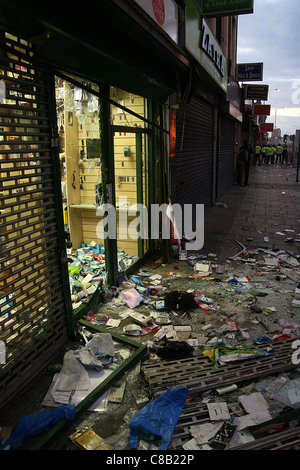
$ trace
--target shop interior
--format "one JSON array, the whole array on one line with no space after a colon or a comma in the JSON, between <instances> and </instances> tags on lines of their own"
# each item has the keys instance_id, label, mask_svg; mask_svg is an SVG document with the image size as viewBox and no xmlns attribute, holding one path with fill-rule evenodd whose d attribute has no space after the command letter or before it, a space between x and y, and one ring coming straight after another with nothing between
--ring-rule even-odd
<instances>
[{"instance_id":1,"label":"shop interior","mask_svg":"<svg viewBox=\"0 0 300 470\"><path fill-rule=\"evenodd\" d=\"M138 202L148 208L149 150L149 137L147 123L137 116L147 118L147 99L111 86L110 90L110 127L112 131L114 170L114 184L106 186L106 199L103 193L103 175L106 170L103 166L101 128L101 101L97 85L70 76L70 81L55 76L55 83L57 122L59 137L59 153L64 224L67 241L68 266L73 310L77 309L89 296L95 292L101 281L105 282L106 272L104 234L103 228L106 214L103 210L104 204L115 200L117 253L118 273L123 273L133 263L144 256L148 249L148 238L140 236L139 213L137 209ZM79 83L84 83L83 89Z\"/></svg>"}]
</instances>

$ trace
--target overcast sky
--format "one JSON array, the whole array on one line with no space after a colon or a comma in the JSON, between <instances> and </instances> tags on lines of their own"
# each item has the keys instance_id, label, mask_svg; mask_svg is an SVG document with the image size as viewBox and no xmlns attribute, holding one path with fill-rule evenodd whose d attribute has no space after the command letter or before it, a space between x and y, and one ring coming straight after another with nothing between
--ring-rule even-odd
<instances>
[{"instance_id":1,"label":"overcast sky","mask_svg":"<svg viewBox=\"0 0 300 470\"><path fill-rule=\"evenodd\" d=\"M272 108L271 116L266 121L275 123L275 108L286 108L276 110L276 123L282 134L294 134L296 129L300 129L300 0L254 0L254 14L239 15L238 44L238 63L249 63L264 62L264 76L262 82L250 82L254 84L268 84L270 89L268 102L265 104L271 104ZM279 92L273 91L278 88Z\"/></svg>"}]
</instances>

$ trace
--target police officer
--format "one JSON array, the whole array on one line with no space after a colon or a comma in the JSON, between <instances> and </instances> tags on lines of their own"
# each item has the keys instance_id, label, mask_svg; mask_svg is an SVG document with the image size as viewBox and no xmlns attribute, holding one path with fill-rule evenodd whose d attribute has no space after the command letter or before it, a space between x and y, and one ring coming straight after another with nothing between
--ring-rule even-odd
<instances>
[{"instance_id":1,"label":"police officer","mask_svg":"<svg viewBox=\"0 0 300 470\"><path fill-rule=\"evenodd\" d=\"M259 166L261 166L262 160L262 150L260 145L258 144L257 143L255 150L256 157L255 164L258 162L259 164Z\"/></svg>"},{"instance_id":2,"label":"police officer","mask_svg":"<svg viewBox=\"0 0 300 470\"><path fill-rule=\"evenodd\" d=\"M266 163L266 152L267 148L265 144L262 148L262 152L263 158L264 163Z\"/></svg>"},{"instance_id":3,"label":"police officer","mask_svg":"<svg viewBox=\"0 0 300 470\"><path fill-rule=\"evenodd\" d=\"M271 157L273 154L273 153L272 149L270 145L269 144L266 148L266 154L265 152L266 158L266 164L268 165L270 162Z\"/></svg>"},{"instance_id":4,"label":"police officer","mask_svg":"<svg viewBox=\"0 0 300 470\"><path fill-rule=\"evenodd\" d=\"M271 147L272 152L271 159L271 164L274 164L276 152L276 147L274 146Z\"/></svg>"},{"instance_id":5,"label":"police officer","mask_svg":"<svg viewBox=\"0 0 300 470\"><path fill-rule=\"evenodd\" d=\"M288 151L286 145L285 146L282 153L282 166L284 163L285 162L287 166L288 162Z\"/></svg>"},{"instance_id":6,"label":"police officer","mask_svg":"<svg viewBox=\"0 0 300 470\"><path fill-rule=\"evenodd\" d=\"M278 144L278 146L276 148L276 157L275 164L279 163L279 164L281 163L283 148L281 145L282 144Z\"/></svg>"}]
</instances>

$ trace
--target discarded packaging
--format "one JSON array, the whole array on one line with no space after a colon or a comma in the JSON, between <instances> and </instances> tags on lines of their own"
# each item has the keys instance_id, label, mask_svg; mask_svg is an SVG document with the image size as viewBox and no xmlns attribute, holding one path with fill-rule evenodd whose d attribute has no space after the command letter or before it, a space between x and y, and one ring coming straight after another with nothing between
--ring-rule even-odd
<instances>
[{"instance_id":1,"label":"discarded packaging","mask_svg":"<svg viewBox=\"0 0 300 470\"><path fill-rule=\"evenodd\" d=\"M85 450L112 450L112 447L105 442L101 437L92 430L88 424L85 424L82 428L76 431L69 436L70 440L81 448Z\"/></svg>"}]
</instances>

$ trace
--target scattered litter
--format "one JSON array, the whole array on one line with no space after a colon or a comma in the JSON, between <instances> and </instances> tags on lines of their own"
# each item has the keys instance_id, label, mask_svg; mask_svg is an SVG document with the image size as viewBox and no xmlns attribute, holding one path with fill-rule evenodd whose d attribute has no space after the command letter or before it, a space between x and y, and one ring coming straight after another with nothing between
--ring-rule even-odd
<instances>
[{"instance_id":1,"label":"scattered litter","mask_svg":"<svg viewBox=\"0 0 300 470\"><path fill-rule=\"evenodd\" d=\"M213 421L223 421L230 420L231 418L227 403L225 402L219 402L215 403L207 403L208 410L210 418Z\"/></svg>"},{"instance_id":2,"label":"scattered litter","mask_svg":"<svg viewBox=\"0 0 300 470\"><path fill-rule=\"evenodd\" d=\"M85 423L85 425L75 432L68 437L71 441L82 449L87 450L112 450L112 447L103 439L91 429L89 425Z\"/></svg>"},{"instance_id":3,"label":"scattered litter","mask_svg":"<svg viewBox=\"0 0 300 470\"><path fill-rule=\"evenodd\" d=\"M197 440L194 438L183 444L183 446L182 446L184 450L189 451L197 450L201 450L201 447L197 444Z\"/></svg>"},{"instance_id":4,"label":"scattered litter","mask_svg":"<svg viewBox=\"0 0 300 470\"><path fill-rule=\"evenodd\" d=\"M255 441L255 439L251 432L248 428L247 428L240 431L236 430L233 436L228 445L228 449L231 449L240 445L247 444L247 443Z\"/></svg>"},{"instance_id":5,"label":"scattered litter","mask_svg":"<svg viewBox=\"0 0 300 470\"><path fill-rule=\"evenodd\" d=\"M223 425L220 430L209 444L213 449L218 450L224 450L229 444L235 432L236 428L236 426L230 423L229 423L224 422Z\"/></svg>"},{"instance_id":6,"label":"scattered litter","mask_svg":"<svg viewBox=\"0 0 300 470\"><path fill-rule=\"evenodd\" d=\"M267 411L269 407L268 404L263 396L260 392L256 392L249 395L245 395L240 397L239 400L243 407L247 413L260 412Z\"/></svg>"},{"instance_id":7,"label":"scattered litter","mask_svg":"<svg viewBox=\"0 0 300 470\"><path fill-rule=\"evenodd\" d=\"M163 345L158 346L153 344L150 349L155 352L157 356L158 356L164 359L174 359L174 360L183 358L192 357L195 349L186 342L182 341L166 341Z\"/></svg>"},{"instance_id":8,"label":"scattered litter","mask_svg":"<svg viewBox=\"0 0 300 470\"><path fill-rule=\"evenodd\" d=\"M169 265L161 264L154 275L153 268L139 268L135 274L127 276L124 270L135 260L120 252L118 256L120 270L117 287L105 288L105 255L103 247L92 242L76 250L69 250L69 275L73 309L98 297L95 307L90 308L84 319L109 331L115 329L125 336L131 336L148 347L147 359L152 363L202 358L215 369L233 367L233 363L255 358L272 356L276 343L300 337L300 324L293 320L297 314L295 309L300 307L300 258L292 252L292 245L285 250L278 250L272 246L250 249L237 241L241 250L225 262L219 263L214 250L207 254L179 251L179 260ZM202 395L201 406L206 403L209 419L203 424L190 426L190 435L181 446L186 450L206 450L232 448L254 440L251 429L274 418L278 407L300 408L299 381L282 376L265 378L259 393L252 393L258 383L247 384L240 389L237 384L223 385ZM84 332L84 347L68 351L60 368L52 371L55 375L43 403L52 406L80 403L115 367L115 361L127 359L131 353L129 348L120 348L117 355L109 333L104 347L95 334L92 339ZM180 391L178 403L171 382L170 395L175 419L170 422L171 413L163 397L157 409L155 400L150 401L151 407L135 414L135 409L131 409L130 431L124 446L134 448L138 440L140 446L149 446L153 435L162 439L161 448L168 448L182 406L188 402L186 389ZM127 377L115 383L89 410L105 413L112 404L116 407L123 402L125 395L131 393ZM98 445L104 449L111 444L93 433L88 425L77 431L77 437L88 449ZM285 239L285 243L294 243L293 230L285 229L275 233L280 236L292 236ZM145 425L146 437L140 432ZM269 237L259 237L268 243ZM269 405L269 400L275 400L276 404Z\"/></svg>"},{"instance_id":9,"label":"scattered litter","mask_svg":"<svg viewBox=\"0 0 300 470\"><path fill-rule=\"evenodd\" d=\"M129 324L125 326L124 325L123 332L124 334L134 336L138 336L142 334L143 328L135 324Z\"/></svg>"},{"instance_id":10,"label":"scattered litter","mask_svg":"<svg viewBox=\"0 0 300 470\"><path fill-rule=\"evenodd\" d=\"M137 290L133 288L121 293L121 296L125 301L130 308L134 308L138 306L144 300L142 296L136 291Z\"/></svg>"},{"instance_id":11,"label":"scattered litter","mask_svg":"<svg viewBox=\"0 0 300 470\"><path fill-rule=\"evenodd\" d=\"M294 408L300 408L300 392L299 394L300 386L300 379L296 379L287 381L286 382L274 395L273 398L281 402L285 405Z\"/></svg>"},{"instance_id":12,"label":"scattered litter","mask_svg":"<svg viewBox=\"0 0 300 470\"><path fill-rule=\"evenodd\" d=\"M185 292L183 292L176 291L166 294L166 295L164 299L165 303L165 308L169 311L189 311L194 310L197 306L197 305L194 299L194 295L193 294L189 294Z\"/></svg>"},{"instance_id":13,"label":"scattered litter","mask_svg":"<svg viewBox=\"0 0 300 470\"><path fill-rule=\"evenodd\" d=\"M109 318L106 323L106 325L107 327L116 328L120 325L121 321L121 320L110 318Z\"/></svg>"},{"instance_id":14,"label":"scattered litter","mask_svg":"<svg viewBox=\"0 0 300 470\"><path fill-rule=\"evenodd\" d=\"M263 412L254 412L238 417L234 420L234 422L237 427L237 431L241 431L246 429L268 421L272 419L272 417L269 411L264 410Z\"/></svg>"},{"instance_id":15,"label":"scattered litter","mask_svg":"<svg viewBox=\"0 0 300 470\"><path fill-rule=\"evenodd\" d=\"M211 359L215 367L221 366L227 363L237 361L244 360L252 357L256 355L266 355L268 354L259 350L250 349L250 348L246 346L232 347L231 348L221 345L217 345L217 346L204 350L203 354Z\"/></svg>"},{"instance_id":16,"label":"scattered litter","mask_svg":"<svg viewBox=\"0 0 300 470\"><path fill-rule=\"evenodd\" d=\"M193 426L191 429L191 434L195 440L198 445L206 444L213 438L222 427L223 425L223 421L219 422L216 422L206 423L198 425ZM228 411L225 412L228 413Z\"/></svg>"},{"instance_id":17,"label":"scattered litter","mask_svg":"<svg viewBox=\"0 0 300 470\"><path fill-rule=\"evenodd\" d=\"M126 380L125 379L121 379L120 381L114 383L112 387L110 388L110 392L108 398L109 401L112 402L117 403L121 403L123 400L126 384Z\"/></svg>"},{"instance_id":18,"label":"scattered litter","mask_svg":"<svg viewBox=\"0 0 300 470\"><path fill-rule=\"evenodd\" d=\"M219 396L232 392L238 389L237 385L235 384L225 387L216 389L215 392L216 395Z\"/></svg>"}]
</instances>

